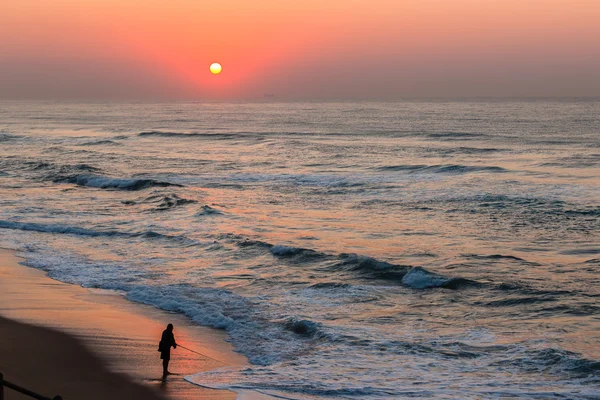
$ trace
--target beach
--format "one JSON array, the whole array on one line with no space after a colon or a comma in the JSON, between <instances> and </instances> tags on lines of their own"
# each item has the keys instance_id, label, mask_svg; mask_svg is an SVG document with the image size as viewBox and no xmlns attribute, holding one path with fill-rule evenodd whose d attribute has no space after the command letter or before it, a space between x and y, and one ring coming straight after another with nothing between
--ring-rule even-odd
<instances>
[{"instance_id":1,"label":"beach","mask_svg":"<svg viewBox=\"0 0 600 400\"><path fill-rule=\"evenodd\" d=\"M44 272L20 265L12 250L1 249L0 255L0 369L6 380L49 397L59 394L65 399L206 399L231 400L236 397L233 392L212 390L193 385L183 380L184 375L225 366L240 366L246 363L245 358L233 352L223 332L191 325L184 317L170 314L145 306L130 303L117 294L84 288L59 282L46 277ZM174 324L176 338L179 343L211 358L202 357L183 349L173 350L170 370L175 374L161 381L162 366L156 349L162 329L170 322ZM6 400L25 398L13 391L5 389Z\"/></svg>"}]
</instances>

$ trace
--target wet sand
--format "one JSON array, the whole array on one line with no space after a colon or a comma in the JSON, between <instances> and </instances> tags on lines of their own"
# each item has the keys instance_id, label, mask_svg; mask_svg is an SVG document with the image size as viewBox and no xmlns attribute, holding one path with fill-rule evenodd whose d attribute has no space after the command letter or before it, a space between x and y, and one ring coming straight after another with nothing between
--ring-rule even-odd
<instances>
[{"instance_id":1,"label":"wet sand","mask_svg":"<svg viewBox=\"0 0 600 400\"><path fill-rule=\"evenodd\" d=\"M0 367L5 379L37 391L46 396L62 395L64 399L145 399L164 398L181 400L200 399L233 400L237 395L228 391L220 391L199 387L184 381L183 376L226 366L242 366L247 364L246 358L232 351L224 332L192 325L185 317L164 312L151 307L132 303L115 293L87 289L49 279L44 272L17 264L19 260L12 250L0 249L0 317ZM162 331L169 322L174 324L177 342L211 358L202 357L181 348L173 350L169 369L176 374L168 377L165 382L161 379L162 367L157 347ZM22 398L11 391L7 391L7 400Z\"/></svg>"}]
</instances>

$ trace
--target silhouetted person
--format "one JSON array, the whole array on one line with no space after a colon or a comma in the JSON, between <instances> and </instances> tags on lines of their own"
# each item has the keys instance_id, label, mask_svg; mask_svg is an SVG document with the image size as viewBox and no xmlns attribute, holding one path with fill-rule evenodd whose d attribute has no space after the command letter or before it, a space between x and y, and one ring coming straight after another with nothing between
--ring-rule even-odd
<instances>
[{"instance_id":1,"label":"silhouetted person","mask_svg":"<svg viewBox=\"0 0 600 400\"><path fill-rule=\"evenodd\" d=\"M176 348L177 346L173 333L173 325L169 323L164 331L163 331L161 339L158 350L161 354L161 358L163 361L163 377L167 377L165 376L171 373L168 370L168 366L170 359L170 353L171 347Z\"/></svg>"}]
</instances>

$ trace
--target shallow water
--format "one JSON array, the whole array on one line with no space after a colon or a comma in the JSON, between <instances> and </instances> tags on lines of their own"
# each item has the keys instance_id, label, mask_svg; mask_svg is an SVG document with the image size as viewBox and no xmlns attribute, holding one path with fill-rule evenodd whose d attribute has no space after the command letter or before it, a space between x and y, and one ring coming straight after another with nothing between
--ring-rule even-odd
<instances>
[{"instance_id":1,"label":"shallow water","mask_svg":"<svg viewBox=\"0 0 600 400\"><path fill-rule=\"evenodd\" d=\"M220 371L188 377L191 381L208 386L256 390L288 398L343 398L372 399L421 397L452 398L597 398L600 381L600 288L600 101L497 101L490 102L119 104L0 103L0 245L21 248L28 264L45 270L56 279L86 286L121 290L129 299L187 315L197 323L227 330L236 349L248 357L254 366L241 371Z\"/></svg>"}]
</instances>

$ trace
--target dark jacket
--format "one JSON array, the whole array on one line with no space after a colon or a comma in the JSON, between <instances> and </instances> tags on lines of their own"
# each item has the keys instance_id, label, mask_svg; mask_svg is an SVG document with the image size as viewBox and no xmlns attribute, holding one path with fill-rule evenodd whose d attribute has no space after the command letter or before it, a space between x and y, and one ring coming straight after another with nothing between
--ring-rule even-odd
<instances>
[{"instance_id":1,"label":"dark jacket","mask_svg":"<svg viewBox=\"0 0 600 400\"><path fill-rule=\"evenodd\" d=\"M171 347L176 348L177 345L172 331L165 330L162 334L161 341L160 340L158 351L161 352L161 359L170 359L170 351Z\"/></svg>"}]
</instances>

